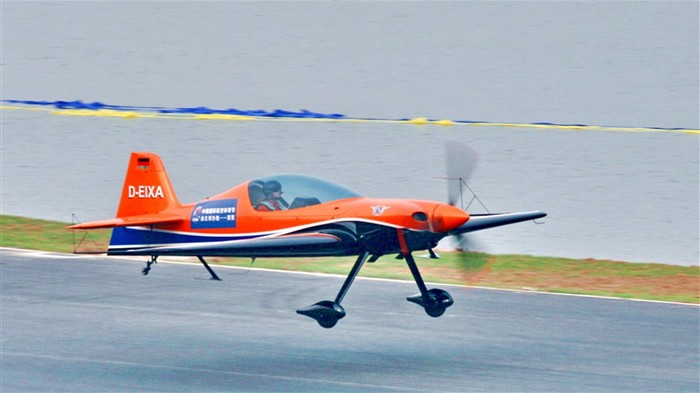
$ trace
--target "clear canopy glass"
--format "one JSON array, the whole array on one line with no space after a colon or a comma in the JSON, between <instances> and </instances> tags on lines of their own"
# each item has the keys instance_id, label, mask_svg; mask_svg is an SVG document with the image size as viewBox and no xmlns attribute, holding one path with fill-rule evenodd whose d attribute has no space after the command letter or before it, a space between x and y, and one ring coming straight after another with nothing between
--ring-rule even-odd
<instances>
[{"instance_id":1,"label":"clear canopy glass","mask_svg":"<svg viewBox=\"0 0 700 393\"><path fill-rule=\"evenodd\" d=\"M337 184L326 180L309 176L288 174L267 176L249 181L248 190L251 202L254 208L258 210L283 210L300 208L342 199L361 197L359 193Z\"/></svg>"}]
</instances>

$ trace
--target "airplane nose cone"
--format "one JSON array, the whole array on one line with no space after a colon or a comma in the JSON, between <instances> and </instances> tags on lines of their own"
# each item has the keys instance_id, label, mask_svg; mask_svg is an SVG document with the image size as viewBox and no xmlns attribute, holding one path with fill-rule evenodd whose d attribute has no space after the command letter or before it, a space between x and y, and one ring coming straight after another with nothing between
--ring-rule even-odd
<instances>
[{"instance_id":1,"label":"airplane nose cone","mask_svg":"<svg viewBox=\"0 0 700 393\"><path fill-rule=\"evenodd\" d=\"M439 204L434 210L431 218L432 226L434 232L447 232L460 226L469 220L469 214L462 210L453 206L445 204Z\"/></svg>"}]
</instances>

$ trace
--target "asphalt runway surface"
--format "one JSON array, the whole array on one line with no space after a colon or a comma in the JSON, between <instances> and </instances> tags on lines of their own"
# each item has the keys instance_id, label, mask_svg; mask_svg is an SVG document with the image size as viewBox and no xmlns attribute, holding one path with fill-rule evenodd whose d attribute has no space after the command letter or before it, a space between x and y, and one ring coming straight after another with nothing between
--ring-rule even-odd
<instances>
[{"instance_id":1,"label":"asphalt runway surface","mask_svg":"<svg viewBox=\"0 0 700 393\"><path fill-rule=\"evenodd\" d=\"M585 391L589 392L656 391L699 391L699 308L694 306L440 286L452 293L455 303L442 318L429 318L422 309L404 298L417 292L414 283L357 279L342 303L348 314L334 329L324 329L294 310L322 300L334 298L344 278L214 267L223 281L211 281L203 266L157 263L148 277L140 274L145 261L54 254L26 253L3 249L1 263L2 319L0 391L83 392L332 391Z\"/></svg>"}]
</instances>

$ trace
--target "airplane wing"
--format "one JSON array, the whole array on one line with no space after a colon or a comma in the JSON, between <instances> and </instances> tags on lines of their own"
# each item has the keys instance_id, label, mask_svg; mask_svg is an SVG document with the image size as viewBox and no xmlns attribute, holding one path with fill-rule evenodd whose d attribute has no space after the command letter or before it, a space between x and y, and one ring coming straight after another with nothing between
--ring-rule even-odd
<instances>
[{"instance_id":1,"label":"airplane wing","mask_svg":"<svg viewBox=\"0 0 700 393\"><path fill-rule=\"evenodd\" d=\"M450 235L455 235L506 225L512 224L525 221L538 219L546 216L546 213L539 211L533 211L531 212L505 213L485 214L472 214L466 223L449 232Z\"/></svg>"},{"instance_id":2,"label":"airplane wing","mask_svg":"<svg viewBox=\"0 0 700 393\"><path fill-rule=\"evenodd\" d=\"M241 240L220 241L160 246L128 250L123 254L144 255L165 255L196 256L200 255L215 256L283 256L292 249L307 250L310 256L315 254L315 250L327 253L330 249L339 251L354 247L357 243L356 239L348 234L342 233L309 232L309 233L290 234L272 237Z\"/></svg>"},{"instance_id":3,"label":"airplane wing","mask_svg":"<svg viewBox=\"0 0 700 393\"><path fill-rule=\"evenodd\" d=\"M144 215L130 216L105 220L84 223L68 226L67 229L89 229L108 228L126 226L161 225L179 222L183 220L182 216L171 214L173 215L161 214L146 214Z\"/></svg>"}]
</instances>

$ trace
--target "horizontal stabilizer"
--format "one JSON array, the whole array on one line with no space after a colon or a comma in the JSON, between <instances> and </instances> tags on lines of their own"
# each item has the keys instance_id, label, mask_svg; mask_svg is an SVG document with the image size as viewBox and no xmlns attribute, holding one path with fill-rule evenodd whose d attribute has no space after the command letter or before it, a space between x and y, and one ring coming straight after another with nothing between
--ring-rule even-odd
<instances>
[{"instance_id":1,"label":"horizontal stabilizer","mask_svg":"<svg viewBox=\"0 0 700 393\"><path fill-rule=\"evenodd\" d=\"M130 216L105 220L84 223L68 226L67 229L91 229L106 228L130 226L155 225L173 224L184 220L180 215L166 214L143 214L145 215Z\"/></svg>"},{"instance_id":2,"label":"horizontal stabilizer","mask_svg":"<svg viewBox=\"0 0 700 393\"><path fill-rule=\"evenodd\" d=\"M315 233L293 234L274 237L239 240L219 241L160 246L128 250L120 253L129 254L195 256L199 255L218 256L231 256L255 254L266 255L275 255L279 251L299 247L317 246L321 247L339 243L344 240L339 237L329 233ZM110 250L115 255L119 250Z\"/></svg>"},{"instance_id":3,"label":"horizontal stabilizer","mask_svg":"<svg viewBox=\"0 0 700 393\"><path fill-rule=\"evenodd\" d=\"M471 214L469 220L464 224L450 231L450 235L456 235L500 226L507 225L540 218L544 217L548 214L540 211L534 211L532 212L506 213L488 214Z\"/></svg>"}]
</instances>

